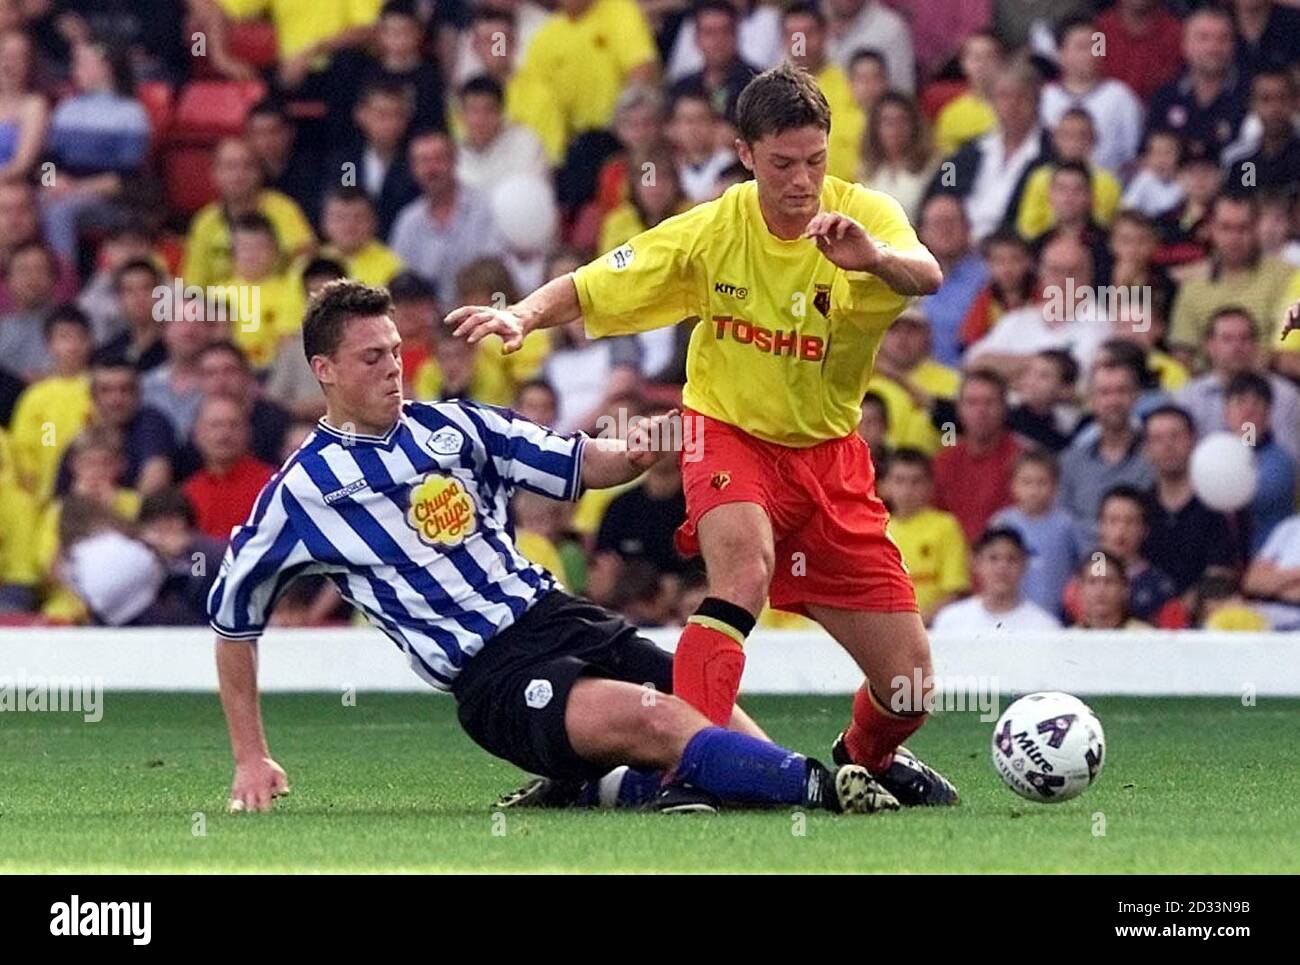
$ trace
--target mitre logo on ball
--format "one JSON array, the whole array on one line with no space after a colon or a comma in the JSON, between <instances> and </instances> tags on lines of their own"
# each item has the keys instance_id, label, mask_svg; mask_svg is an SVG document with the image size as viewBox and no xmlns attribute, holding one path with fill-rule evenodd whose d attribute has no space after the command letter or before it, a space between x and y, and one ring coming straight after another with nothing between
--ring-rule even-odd
<instances>
[{"instance_id":1,"label":"mitre logo on ball","mask_svg":"<svg viewBox=\"0 0 1300 965\"><path fill-rule=\"evenodd\" d=\"M432 475L412 491L410 507L405 519L425 544L440 546L457 546L477 529L477 508L471 495L457 479L439 475Z\"/></svg>"}]
</instances>

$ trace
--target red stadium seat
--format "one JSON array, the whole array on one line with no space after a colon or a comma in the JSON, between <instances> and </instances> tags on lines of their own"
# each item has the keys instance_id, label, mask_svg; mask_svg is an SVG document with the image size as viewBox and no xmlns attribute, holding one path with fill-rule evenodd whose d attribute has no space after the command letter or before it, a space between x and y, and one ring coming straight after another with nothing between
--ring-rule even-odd
<instances>
[{"instance_id":1,"label":"red stadium seat","mask_svg":"<svg viewBox=\"0 0 1300 965\"><path fill-rule=\"evenodd\" d=\"M177 143L164 148L161 161L162 173L169 209L188 218L206 204L216 199L217 193L211 179L211 169L213 150L212 145L184 144Z\"/></svg>"},{"instance_id":2,"label":"red stadium seat","mask_svg":"<svg viewBox=\"0 0 1300 965\"><path fill-rule=\"evenodd\" d=\"M278 48L275 30L268 20L259 19L239 22L231 26L228 38L229 51L233 57L259 69L275 65L278 58Z\"/></svg>"},{"instance_id":3,"label":"red stadium seat","mask_svg":"<svg viewBox=\"0 0 1300 965\"><path fill-rule=\"evenodd\" d=\"M259 81L237 81L195 80L186 85L179 94L173 118L171 139L192 143L196 141L211 144L224 137L241 134L248 110L265 95L265 85Z\"/></svg>"},{"instance_id":4,"label":"red stadium seat","mask_svg":"<svg viewBox=\"0 0 1300 965\"><path fill-rule=\"evenodd\" d=\"M927 119L933 122L946 104L964 92L969 86L963 81L947 80L929 82L921 90L918 103L921 110Z\"/></svg>"},{"instance_id":5,"label":"red stadium seat","mask_svg":"<svg viewBox=\"0 0 1300 965\"><path fill-rule=\"evenodd\" d=\"M151 140L155 148L169 132L171 123L174 103L173 91L170 85L162 81L151 81L140 84L137 89L137 96L147 111L151 126Z\"/></svg>"}]
</instances>

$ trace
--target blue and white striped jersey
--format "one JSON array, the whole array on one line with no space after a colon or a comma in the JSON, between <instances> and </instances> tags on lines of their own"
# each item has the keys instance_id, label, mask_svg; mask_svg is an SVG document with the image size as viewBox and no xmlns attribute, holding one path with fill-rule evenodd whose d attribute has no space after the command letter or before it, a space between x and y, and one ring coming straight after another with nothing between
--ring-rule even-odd
<instances>
[{"instance_id":1,"label":"blue and white striped jersey","mask_svg":"<svg viewBox=\"0 0 1300 965\"><path fill-rule=\"evenodd\" d=\"M235 530L207 604L212 627L224 637L251 640L259 636L280 593L295 576L325 573L351 602L403 649L416 673L437 688L446 690L470 657L556 585L550 574L521 556L514 543L508 500L517 486L561 500L579 496L584 435L560 436L505 409L457 401L433 404L407 402L395 427L381 437L345 433L323 421L261 492L246 523Z\"/></svg>"}]
</instances>

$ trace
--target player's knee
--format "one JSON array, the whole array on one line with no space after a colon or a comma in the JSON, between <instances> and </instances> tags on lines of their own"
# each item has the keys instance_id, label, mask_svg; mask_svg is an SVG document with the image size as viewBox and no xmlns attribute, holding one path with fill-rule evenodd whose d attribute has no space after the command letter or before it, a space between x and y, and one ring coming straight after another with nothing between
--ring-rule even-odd
<instances>
[{"instance_id":1,"label":"player's knee","mask_svg":"<svg viewBox=\"0 0 1300 965\"><path fill-rule=\"evenodd\" d=\"M765 604L773 571L773 558L769 547L767 553L759 552L731 557L732 563L720 572L710 572L710 595L724 599L756 614Z\"/></svg>"},{"instance_id":2,"label":"player's knee","mask_svg":"<svg viewBox=\"0 0 1300 965\"><path fill-rule=\"evenodd\" d=\"M704 727L708 725L708 721L693 707L679 698L668 695L658 696L655 704L646 716L645 733L649 744L664 766L673 766L680 758L681 754L689 740Z\"/></svg>"}]
</instances>

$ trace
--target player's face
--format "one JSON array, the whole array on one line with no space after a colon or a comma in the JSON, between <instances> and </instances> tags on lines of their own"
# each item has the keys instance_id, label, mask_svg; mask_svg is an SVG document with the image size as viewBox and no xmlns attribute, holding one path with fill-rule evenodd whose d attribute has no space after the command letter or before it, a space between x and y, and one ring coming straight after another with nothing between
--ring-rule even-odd
<instances>
[{"instance_id":1,"label":"player's face","mask_svg":"<svg viewBox=\"0 0 1300 965\"><path fill-rule=\"evenodd\" d=\"M744 166L754 173L763 209L785 220L809 220L818 212L827 159L827 133L816 126L807 126L765 135L752 145L742 140L737 141L738 154Z\"/></svg>"},{"instance_id":2,"label":"player's face","mask_svg":"<svg viewBox=\"0 0 1300 965\"><path fill-rule=\"evenodd\" d=\"M340 343L332 356L319 355L312 359L312 367L326 394L332 422L341 428L343 422L352 422L360 433L382 435L395 423L400 413L402 401L401 339L393 320L386 315L355 318L347 322Z\"/></svg>"}]
</instances>

